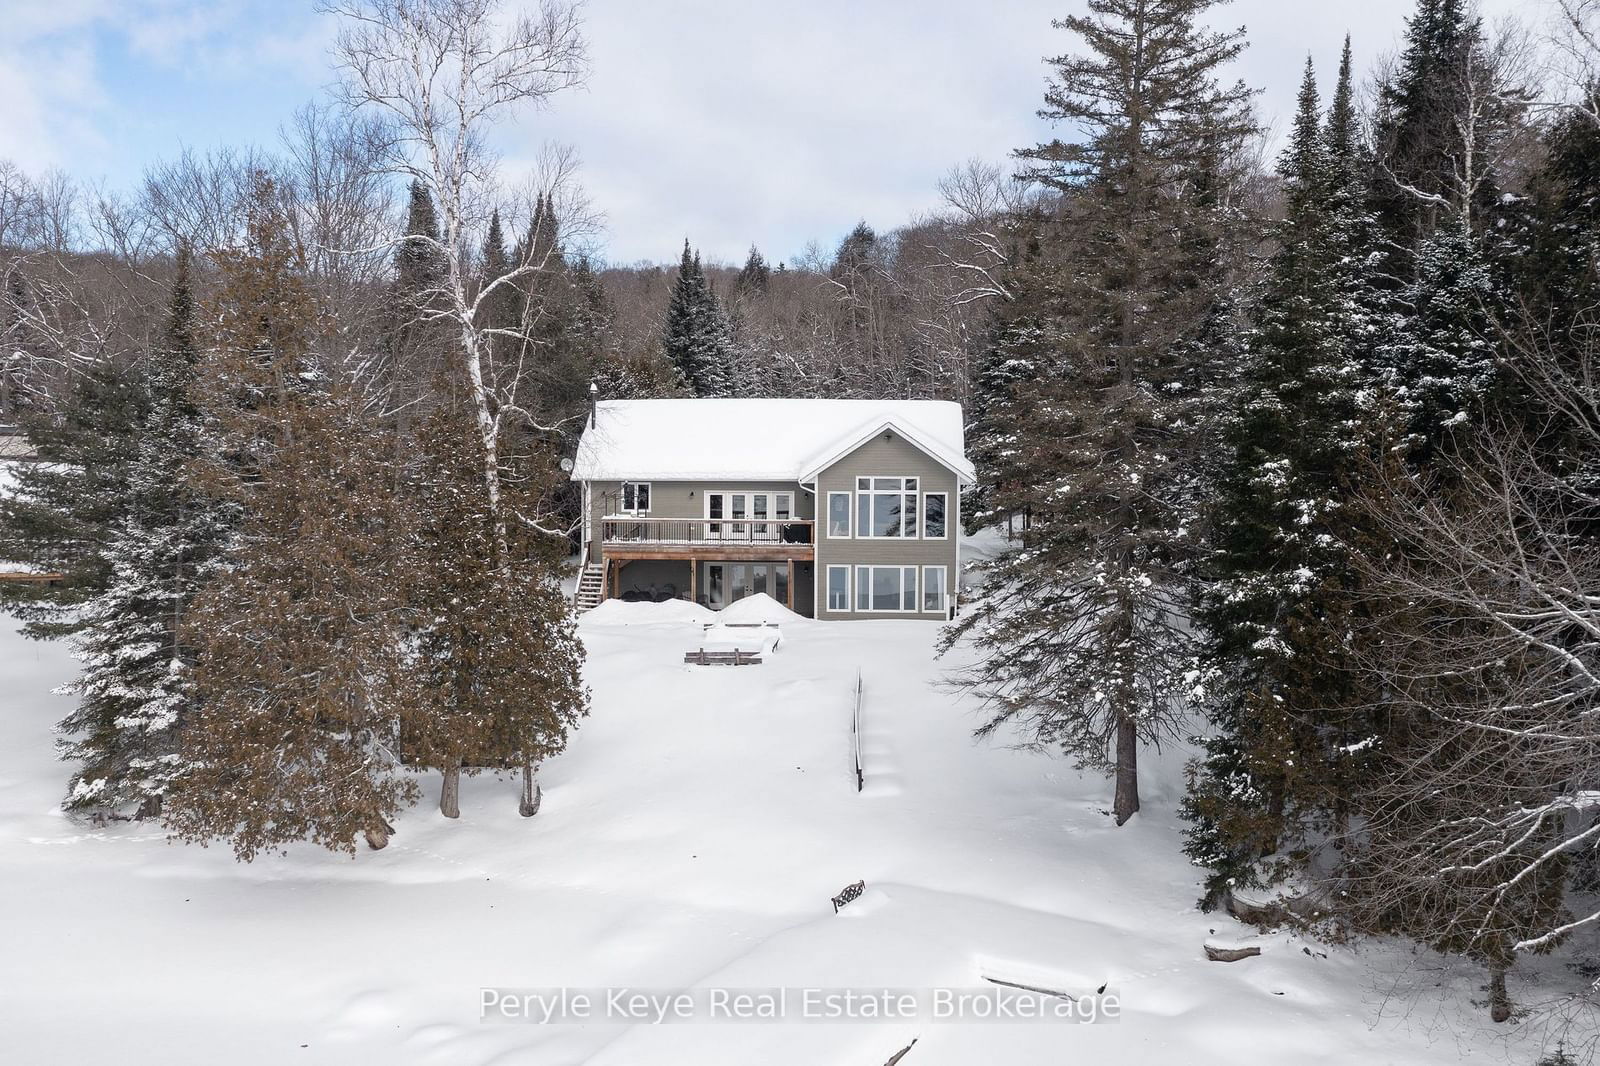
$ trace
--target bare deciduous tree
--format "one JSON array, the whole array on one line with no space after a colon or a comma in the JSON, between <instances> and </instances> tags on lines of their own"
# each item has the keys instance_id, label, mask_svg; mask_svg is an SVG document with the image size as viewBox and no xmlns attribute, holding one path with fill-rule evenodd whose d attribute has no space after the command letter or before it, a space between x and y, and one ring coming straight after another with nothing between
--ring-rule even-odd
<instances>
[{"instance_id":1,"label":"bare deciduous tree","mask_svg":"<svg viewBox=\"0 0 1600 1066\"><path fill-rule=\"evenodd\" d=\"M544 107L555 94L580 84L586 72L586 49L576 5L568 0L543 0L533 14L516 14L502 21L498 0L352 0L323 6L344 20L335 52L343 74L342 97L350 107L379 113L391 129L389 165L423 184L431 193L441 222L438 249L446 268L440 290L422 313L425 318L445 321L456 334L483 450L483 477L495 523L497 566L508 566L506 516L501 505L501 441L508 419L529 417L514 401L522 365L494 368L490 339L508 335L519 343L531 340L528 329L487 325L479 309L505 288L515 286L545 264L533 261L535 242L528 242L523 261L496 279L475 279L469 251L493 208L494 156L487 142L492 124L522 106Z\"/></svg>"},{"instance_id":2,"label":"bare deciduous tree","mask_svg":"<svg viewBox=\"0 0 1600 1066\"><path fill-rule=\"evenodd\" d=\"M1363 557L1374 639L1358 641L1379 707L1375 708L1387 769L1375 780L1354 840L1356 857L1345 895L1372 926L1410 935L1483 962L1491 972L1491 1007L1497 1021L1510 1016L1504 976L1520 954L1546 952L1575 930L1600 922L1600 910L1587 903L1572 914L1571 870L1594 854L1600 831L1600 551L1591 530L1600 496L1586 465L1552 458L1600 455L1600 337L1590 325L1587 350L1574 364L1531 323L1505 339L1531 402L1527 408L1550 413L1541 425L1503 423L1480 432L1444 482L1397 468L1381 477L1369 511L1391 546Z\"/></svg>"}]
</instances>

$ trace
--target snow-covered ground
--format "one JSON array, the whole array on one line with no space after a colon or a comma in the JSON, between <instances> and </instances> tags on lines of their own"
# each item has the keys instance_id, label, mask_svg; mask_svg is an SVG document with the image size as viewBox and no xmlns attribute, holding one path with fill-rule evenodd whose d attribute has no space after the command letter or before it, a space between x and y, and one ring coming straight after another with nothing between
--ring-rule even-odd
<instances>
[{"instance_id":1,"label":"snow-covered ground","mask_svg":"<svg viewBox=\"0 0 1600 1066\"><path fill-rule=\"evenodd\" d=\"M404 817L388 850L347 858L308 848L238 866L226 849L171 845L154 826L78 827L56 811L67 769L53 760L51 726L67 706L52 690L74 672L63 649L25 642L0 618L0 1061L20 1063L362 1063L877 1066L916 1038L901 1066L1001 1063L1372 1064L1532 1061L1468 1002L1469 982L1428 988L1405 1017L1378 1017L1392 975L1416 964L1400 950L1332 951L1285 936L1251 937L1225 918L1195 911L1196 878L1177 850L1181 752L1146 760L1145 812L1119 831L1105 814L1107 786L1048 756L972 740L975 712L936 683L951 663L934 660L935 627L923 622L783 623L781 644L757 667L685 667L705 621L677 605L611 604L582 622L595 707L566 754L543 768L544 808L532 821L517 817L515 781L467 780L458 822L423 806ZM518 1024L479 1021L481 988L983 988L986 975L1086 995L1107 982L1120 999L1121 1020L1097 1025L1029 1022ZM857 669L863 678L865 791L855 790L849 726ZM1205 962L1201 946L1213 929L1219 941L1260 943L1263 956L1233 964ZM861 878L866 893L835 916L829 897Z\"/></svg>"}]
</instances>

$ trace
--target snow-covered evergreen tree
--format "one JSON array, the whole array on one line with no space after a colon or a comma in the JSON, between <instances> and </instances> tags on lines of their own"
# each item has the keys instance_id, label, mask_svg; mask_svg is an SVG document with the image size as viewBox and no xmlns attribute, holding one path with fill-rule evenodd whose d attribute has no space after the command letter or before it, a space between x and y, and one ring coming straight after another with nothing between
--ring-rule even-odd
<instances>
[{"instance_id":1,"label":"snow-covered evergreen tree","mask_svg":"<svg viewBox=\"0 0 1600 1066\"><path fill-rule=\"evenodd\" d=\"M1452 434L1479 421L1502 381L1494 324L1496 309L1509 306L1509 294L1488 259L1480 240L1464 219L1450 219L1428 236L1417 250L1415 277L1397 297L1397 333L1378 360L1401 425L1397 426L1413 462L1428 463Z\"/></svg>"},{"instance_id":2,"label":"snow-covered evergreen tree","mask_svg":"<svg viewBox=\"0 0 1600 1066\"><path fill-rule=\"evenodd\" d=\"M1219 269L1218 204L1225 201L1226 174L1219 166L1253 128L1244 86L1220 87L1216 75L1244 47L1237 34L1214 34L1198 26L1210 0L1188 0L1156 6L1133 0L1091 0L1088 13L1058 23L1080 37L1086 54L1061 56L1047 94L1048 115L1082 134L1076 143L1053 142L1023 152L1033 178L1059 194L1060 206L1037 264L1016 285L1014 326L1001 329L995 367L1026 359L1030 379L998 402L990 433L1009 422L1012 438L984 451L1001 455L1000 467L979 472L994 485L994 512L1032 511L1021 545L993 561L986 597L947 636L948 643L970 634L980 656L964 680L993 710L990 730L1015 721L1029 737L1094 767L1115 770L1114 816L1120 825L1139 809L1137 750L1177 728L1188 659L1188 580L1183 569L1197 485L1186 448L1195 429L1193 384L1226 280Z\"/></svg>"},{"instance_id":3,"label":"snow-covered evergreen tree","mask_svg":"<svg viewBox=\"0 0 1600 1066\"><path fill-rule=\"evenodd\" d=\"M1402 282L1413 278L1411 255L1446 218L1484 218L1495 209L1500 189L1500 153L1520 110L1517 87L1507 84L1488 51L1480 22L1467 0L1418 0L1415 12L1407 19L1403 47L1392 74L1379 84L1374 118L1375 164L1371 191L1382 231L1389 242L1388 271Z\"/></svg>"},{"instance_id":4,"label":"snow-covered evergreen tree","mask_svg":"<svg viewBox=\"0 0 1600 1066\"><path fill-rule=\"evenodd\" d=\"M733 389L733 352L730 320L711 288L699 260L686 241L679 269L669 299L662 341L663 351L667 359L679 372L693 395L703 397L731 396Z\"/></svg>"},{"instance_id":5,"label":"snow-covered evergreen tree","mask_svg":"<svg viewBox=\"0 0 1600 1066\"><path fill-rule=\"evenodd\" d=\"M1361 359L1362 308L1345 279L1349 233L1359 227L1337 155L1347 150L1348 61L1342 70L1328 137L1322 127L1314 72L1308 59L1290 145L1279 164L1287 201L1274 256L1223 433L1226 459L1213 486L1207 524L1211 539L1197 619L1203 632L1198 700L1211 722L1185 805L1190 857L1210 870L1208 905L1234 884L1259 884L1258 860L1285 847L1299 856L1311 833L1342 811L1360 765L1347 751L1360 738L1352 712L1344 645L1354 568L1349 556L1350 502L1358 487L1369 432L1361 398L1370 383ZM1273 875L1293 867L1279 862Z\"/></svg>"},{"instance_id":6,"label":"snow-covered evergreen tree","mask_svg":"<svg viewBox=\"0 0 1600 1066\"><path fill-rule=\"evenodd\" d=\"M150 409L139 436L139 452L129 474L128 510L106 551L112 579L104 592L84 606L84 628L75 639L85 669L74 687L80 703L60 725L62 757L78 763L66 805L74 810L131 811L142 818L159 812L165 794L183 765L178 752L181 725L194 700L190 675L194 657L185 628L188 607L207 578L230 521L225 509L193 487L191 465L199 455L200 429L195 393L198 352L188 250L180 250L165 333L149 360Z\"/></svg>"},{"instance_id":7,"label":"snow-covered evergreen tree","mask_svg":"<svg viewBox=\"0 0 1600 1066\"><path fill-rule=\"evenodd\" d=\"M55 409L40 407L18 411L18 421L40 461L12 466L10 491L0 495L0 558L64 576L61 584L0 583L0 604L21 621L23 634L33 639L53 639L72 633L84 624L81 605L105 592L112 582L112 566L106 554L129 509L129 476L139 450L137 430L148 415L149 393L142 368L120 359L100 359L82 368Z\"/></svg>"}]
</instances>

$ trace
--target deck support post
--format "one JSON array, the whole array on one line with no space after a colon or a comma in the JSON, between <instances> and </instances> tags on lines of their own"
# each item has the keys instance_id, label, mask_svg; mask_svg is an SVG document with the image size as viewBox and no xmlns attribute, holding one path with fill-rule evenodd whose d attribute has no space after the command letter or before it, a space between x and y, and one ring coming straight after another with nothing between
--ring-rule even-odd
<instances>
[{"instance_id":1,"label":"deck support post","mask_svg":"<svg viewBox=\"0 0 1600 1066\"><path fill-rule=\"evenodd\" d=\"M699 561L694 559L689 559L689 565L690 569L689 598L691 602L698 603L698 573Z\"/></svg>"},{"instance_id":2,"label":"deck support post","mask_svg":"<svg viewBox=\"0 0 1600 1066\"><path fill-rule=\"evenodd\" d=\"M786 593L786 600L785 607L792 611L794 606L795 572L795 561L791 558L786 560L787 570Z\"/></svg>"}]
</instances>

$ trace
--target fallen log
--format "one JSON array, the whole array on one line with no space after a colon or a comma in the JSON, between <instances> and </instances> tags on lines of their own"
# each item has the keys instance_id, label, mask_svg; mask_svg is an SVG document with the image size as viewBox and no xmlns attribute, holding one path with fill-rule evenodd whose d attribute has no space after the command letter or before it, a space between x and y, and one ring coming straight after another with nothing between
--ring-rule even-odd
<instances>
[{"instance_id":1,"label":"fallen log","mask_svg":"<svg viewBox=\"0 0 1600 1066\"><path fill-rule=\"evenodd\" d=\"M1210 961L1225 962L1234 962L1261 955L1261 947L1255 946L1228 948L1205 944L1205 954Z\"/></svg>"}]
</instances>

